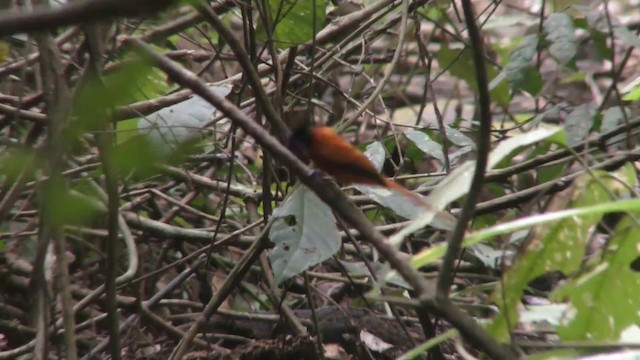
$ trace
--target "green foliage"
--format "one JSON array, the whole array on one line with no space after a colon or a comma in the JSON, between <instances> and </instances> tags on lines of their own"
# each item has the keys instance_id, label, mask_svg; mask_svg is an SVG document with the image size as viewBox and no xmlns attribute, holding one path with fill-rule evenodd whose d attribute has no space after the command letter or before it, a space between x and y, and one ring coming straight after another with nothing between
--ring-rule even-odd
<instances>
[{"instance_id":1,"label":"green foliage","mask_svg":"<svg viewBox=\"0 0 640 360\"><path fill-rule=\"evenodd\" d=\"M552 182L562 175L566 168L566 164L553 164L555 165L541 166L536 169L536 173L539 184L540 183Z\"/></svg>"},{"instance_id":2,"label":"green foliage","mask_svg":"<svg viewBox=\"0 0 640 360\"><path fill-rule=\"evenodd\" d=\"M197 139L178 145L172 152L158 151L157 147L145 135L137 135L114 147L110 155L111 163L116 169L118 173L125 175L135 175L135 179L144 179L157 173L157 166L161 164L175 165L179 165L183 163L185 157L195 152L198 147L198 141Z\"/></svg>"},{"instance_id":3,"label":"green foliage","mask_svg":"<svg viewBox=\"0 0 640 360\"><path fill-rule=\"evenodd\" d=\"M455 329L449 329L441 334L415 347L415 348L399 357L398 360L407 360L418 359L423 358L423 354L427 352L430 349L441 343L445 342L446 340L453 339L459 336L459 332Z\"/></svg>"},{"instance_id":4,"label":"green foliage","mask_svg":"<svg viewBox=\"0 0 640 360\"><path fill-rule=\"evenodd\" d=\"M562 340L567 341L612 341L619 340L622 334L628 327L640 323L640 299L637 295L637 290L640 286L640 278L637 271L633 270L630 265L640 256L637 240L638 219L639 211L623 218L615 228L606 248L591 263L583 274L570 280L554 291L550 298L556 301L569 301L572 310L568 310L576 314L556 329ZM631 216L636 217L633 221Z\"/></svg>"},{"instance_id":5,"label":"green foliage","mask_svg":"<svg viewBox=\"0 0 640 360\"><path fill-rule=\"evenodd\" d=\"M437 55L438 61L441 67L456 77L465 81L473 91L477 93L477 82L475 72L469 69L474 69L473 57L470 49L466 48L462 50L454 49L449 48L448 44L443 43ZM491 99L500 105L505 107L509 104L510 98L508 85L505 83L500 83L490 90ZM499 73L494 67L487 65L487 71L488 79L491 80L498 77Z\"/></svg>"},{"instance_id":6,"label":"green foliage","mask_svg":"<svg viewBox=\"0 0 640 360\"><path fill-rule=\"evenodd\" d=\"M547 360L551 359L558 360L574 360L579 359L583 356L589 354L589 352L585 350L575 349L557 349L553 350L537 353L528 355L526 357L527 360Z\"/></svg>"},{"instance_id":7,"label":"green foliage","mask_svg":"<svg viewBox=\"0 0 640 360\"><path fill-rule=\"evenodd\" d=\"M474 149L476 148L475 142L461 131L453 127L445 126L445 130L447 138L450 142L462 148L466 147L470 147Z\"/></svg>"},{"instance_id":8,"label":"green foliage","mask_svg":"<svg viewBox=\"0 0 640 360\"><path fill-rule=\"evenodd\" d=\"M538 45L538 36L534 34L524 37L521 44L510 54L508 63L503 70L510 86L513 91L521 89L532 95L537 95L542 88L542 79L538 69L532 66L532 60L536 52Z\"/></svg>"},{"instance_id":9,"label":"green foliage","mask_svg":"<svg viewBox=\"0 0 640 360\"><path fill-rule=\"evenodd\" d=\"M133 60L120 68L104 76L102 80L91 78L81 84L81 88L75 92L74 107L73 111L74 119L66 130L66 141L73 145L81 133L105 129L103 123L109 119L110 114L116 107L158 96L168 88L161 83L161 73L156 69L138 60Z\"/></svg>"},{"instance_id":10,"label":"green foliage","mask_svg":"<svg viewBox=\"0 0 640 360\"><path fill-rule=\"evenodd\" d=\"M444 163L444 155L442 145L435 141L430 138L426 133L412 129L405 133L405 136L410 140L425 154L432 157L437 159L442 163Z\"/></svg>"},{"instance_id":11,"label":"green foliage","mask_svg":"<svg viewBox=\"0 0 640 360\"><path fill-rule=\"evenodd\" d=\"M324 23L326 8L325 0L269 0L264 2L269 6L270 15L273 27L270 32L273 36L268 40L273 40L274 44L279 48L287 48L301 44L312 40L313 36L322 29ZM267 41L267 33L264 28L264 23L261 21L258 33L260 40Z\"/></svg>"},{"instance_id":12,"label":"green foliage","mask_svg":"<svg viewBox=\"0 0 640 360\"><path fill-rule=\"evenodd\" d=\"M110 113L117 107L156 97L169 89L162 72L134 57L129 59L120 67L107 75L101 80L89 78L76 93L74 101L74 118L69 127L65 129L65 140L68 146L76 146L81 134L88 132L105 131L104 123L110 119ZM137 119L118 121L116 128L116 145L110 156L111 162L120 174L128 175L135 170L136 175L143 178L155 174L154 165L161 163L181 163L185 155L191 153L197 140L188 141L171 151L161 151L153 146L147 137L138 135Z\"/></svg>"},{"instance_id":13,"label":"green foliage","mask_svg":"<svg viewBox=\"0 0 640 360\"><path fill-rule=\"evenodd\" d=\"M631 112L629 108L618 106L614 106L604 111L600 125L599 129L602 133L606 133L613 130L626 121L625 119L631 119ZM612 138L608 140L606 144L615 148L620 147L625 139L625 135L621 134Z\"/></svg>"},{"instance_id":14,"label":"green foliage","mask_svg":"<svg viewBox=\"0 0 640 360\"><path fill-rule=\"evenodd\" d=\"M138 135L139 130L138 129L138 123L139 119L127 119L129 120L118 121L116 125L116 142L119 144L124 142Z\"/></svg>"},{"instance_id":15,"label":"green foliage","mask_svg":"<svg viewBox=\"0 0 640 360\"><path fill-rule=\"evenodd\" d=\"M153 165L160 159L145 136L138 135L115 147L110 156L112 157L111 162L117 169L118 173L123 174L128 174L136 170L140 173L143 178L146 175L151 175Z\"/></svg>"},{"instance_id":16,"label":"green foliage","mask_svg":"<svg viewBox=\"0 0 640 360\"><path fill-rule=\"evenodd\" d=\"M6 61L9 56L11 48L10 44L8 42L4 41L0 41L0 63L2 63Z\"/></svg>"},{"instance_id":17,"label":"green foliage","mask_svg":"<svg viewBox=\"0 0 640 360\"><path fill-rule=\"evenodd\" d=\"M423 14L427 18L435 22L443 20L446 16L446 9L450 6L450 1L446 0L447 1L432 1L428 2L425 6L418 7L417 11Z\"/></svg>"},{"instance_id":18,"label":"green foliage","mask_svg":"<svg viewBox=\"0 0 640 360\"><path fill-rule=\"evenodd\" d=\"M607 44L608 37L606 33L595 28L590 23L587 19L583 18L574 19L574 24L576 28L584 30L589 32L593 42L594 48L602 59L610 59L613 53L611 48Z\"/></svg>"},{"instance_id":19,"label":"green foliage","mask_svg":"<svg viewBox=\"0 0 640 360\"><path fill-rule=\"evenodd\" d=\"M623 100L628 101L635 101L640 100L640 85L633 87L623 98Z\"/></svg>"},{"instance_id":20,"label":"green foliage","mask_svg":"<svg viewBox=\"0 0 640 360\"><path fill-rule=\"evenodd\" d=\"M163 75L156 69L136 59L130 59L124 65L100 79L90 77L80 85L79 89L75 92L72 120L64 130L64 140L67 148L77 151L83 134L105 131L111 131L112 127L108 123L115 108L157 96L168 88L161 79ZM137 166L148 175L152 165L159 160L158 154L152 151L146 141L136 137L132 122L123 121L116 124L116 131L121 130L123 136L116 135L116 149L108 155L120 174L127 174Z\"/></svg>"},{"instance_id":21,"label":"green foliage","mask_svg":"<svg viewBox=\"0 0 640 360\"><path fill-rule=\"evenodd\" d=\"M523 292L531 280L552 271L559 271L565 274L572 274L580 268L592 228L596 224L602 219L602 212L594 213L577 218L565 218L549 225L541 226L536 228L517 262L505 273L502 284L495 290L492 300L501 307L500 313L493 320L489 328L490 332L499 339L506 340L510 330L507 324L517 325L518 314L516 310ZM617 181L607 176L606 172L597 172L593 172L596 178L586 175L575 181L570 194L556 200L556 206L561 209L568 208L578 208L601 203L609 200L609 189L617 188Z\"/></svg>"},{"instance_id":22,"label":"green foliage","mask_svg":"<svg viewBox=\"0 0 640 360\"><path fill-rule=\"evenodd\" d=\"M35 156L33 150L16 148L17 149L12 149L0 154L0 179L13 184L21 175L24 176L24 180L31 180L35 178L35 173L43 167L42 159Z\"/></svg>"},{"instance_id":23,"label":"green foliage","mask_svg":"<svg viewBox=\"0 0 640 360\"><path fill-rule=\"evenodd\" d=\"M103 214L106 210L103 205L93 197L89 196L68 188L63 182L58 182L50 180L41 185L46 187L46 194L42 201L46 201L44 208L49 222L58 226L69 225L84 225L97 218L98 215Z\"/></svg>"},{"instance_id":24,"label":"green foliage","mask_svg":"<svg viewBox=\"0 0 640 360\"><path fill-rule=\"evenodd\" d=\"M390 242L394 244L398 244L402 242L406 236L420 229L429 224L435 215L434 212L443 209L458 198L467 194L469 190L473 176L474 166L473 162L467 162L457 168L437 185L436 187L426 199L433 207L432 211L424 211L419 218L415 220L411 224L395 234L390 238ZM531 132L521 134L503 142L495 149L491 152L487 166L487 170L491 169L518 148L536 143L557 133L559 129L547 129L541 128ZM422 267L444 255L446 248L445 244L432 247L413 256L411 260L411 265L415 267Z\"/></svg>"}]
</instances>

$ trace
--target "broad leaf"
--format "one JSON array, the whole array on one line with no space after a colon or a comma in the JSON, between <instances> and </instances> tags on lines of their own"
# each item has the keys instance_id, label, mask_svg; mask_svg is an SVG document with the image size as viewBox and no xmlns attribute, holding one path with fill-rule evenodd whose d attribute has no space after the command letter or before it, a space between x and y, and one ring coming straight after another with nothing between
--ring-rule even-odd
<instances>
[{"instance_id":1,"label":"broad leaf","mask_svg":"<svg viewBox=\"0 0 640 360\"><path fill-rule=\"evenodd\" d=\"M445 126L445 129L448 140L454 144L462 148L466 147L470 147L473 149L477 148L473 140L457 129L451 127Z\"/></svg>"},{"instance_id":2,"label":"broad leaf","mask_svg":"<svg viewBox=\"0 0 640 360\"><path fill-rule=\"evenodd\" d=\"M444 163L444 155L442 145L435 141L431 139L428 135L423 132L412 129L405 133L405 136L410 140L422 151L426 154L438 160L442 163Z\"/></svg>"},{"instance_id":3,"label":"broad leaf","mask_svg":"<svg viewBox=\"0 0 640 360\"><path fill-rule=\"evenodd\" d=\"M34 150L25 148L14 148L5 150L0 153L0 181L8 184L16 181L20 176L24 176L23 180L31 180L35 178L37 174L41 171L45 164L42 158L36 156Z\"/></svg>"},{"instance_id":4,"label":"broad leaf","mask_svg":"<svg viewBox=\"0 0 640 360\"><path fill-rule=\"evenodd\" d=\"M534 325L543 322L555 326L559 325L568 306L565 304L547 304L543 305L538 305L528 306L526 310L521 313L521 323L526 324L532 324Z\"/></svg>"},{"instance_id":5,"label":"broad leaf","mask_svg":"<svg viewBox=\"0 0 640 360\"><path fill-rule=\"evenodd\" d=\"M629 327L640 323L640 299L637 295L637 290L640 286L640 276L630 268L630 264L640 256L637 245L637 226L631 221L629 217L625 217L616 228L613 236L609 241L609 249L606 253L602 262L580 277L568 282L554 292L551 298L560 301L569 300L571 307L568 311L574 314L569 321L557 329L559 336L566 341L586 340L591 341L619 341L623 331Z\"/></svg>"},{"instance_id":6,"label":"broad leaf","mask_svg":"<svg viewBox=\"0 0 640 360\"><path fill-rule=\"evenodd\" d=\"M98 216L106 212L106 208L94 197L87 196L77 191L68 189L63 182L54 183L49 180L44 186L48 186L45 201L47 201L44 209L48 216L49 221L61 225L85 225Z\"/></svg>"},{"instance_id":7,"label":"broad leaf","mask_svg":"<svg viewBox=\"0 0 640 360\"><path fill-rule=\"evenodd\" d=\"M580 268L592 228L602 219L602 212L594 212L580 217L569 217L551 224L537 227L522 256L504 276L503 284L495 290L492 298L501 308L499 315L495 317L489 328L493 335L500 339L506 339L509 333L509 324L514 325L519 317L516 309L525 288L531 280L552 271L559 271L565 274L571 274ZM599 179L594 179L587 175L576 180L572 186L571 197L559 198L558 208L577 208L600 204L609 199L608 189L620 188L617 181L607 176L607 172L594 172ZM602 183L608 188L603 188Z\"/></svg>"},{"instance_id":8,"label":"broad leaf","mask_svg":"<svg viewBox=\"0 0 640 360\"><path fill-rule=\"evenodd\" d=\"M625 96L624 94L623 100L628 101L636 101L640 99L640 85L637 85L627 90Z\"/></svg>"},{"instance_id":9,"label":"broad leaf","mask_svg":"<svg viewBox=\"0 0 640 360\"><path fill-rule=\"evenodd\" d=\"M600 133L606 133L612 131L625 121L625 115L628 119L631 115L630 109L618 106L614 106L606 110L604 113L602 121L600 128ZM612 146L621 145L620 142L625 139L626 135L625 134L621 134L607 140L606 143L607 146Z\"/></svg>"},{"instance_id":10,"label":"broad leaf","mask_svg":"<svg viewBox=\"0 0 640 360\"><path fill-rule=\"evenodd\" d=\"M474 258L478 261L482 263L485 267L490 269L497 270L502 268L503 260L509 258L513 256L513 252L509 250L497 250L487 245L481 243L479 244L475 244L467 248L470 256Z\"/></svg>"},{"instance_id":11,"label":"broad leaf","mask_svg":"<svg viewBox=\"0 0 640 360\"><path fill-rule=\"evenodd\" d=\"M510 54L508 64L505 66L503 71L512 90L516 90L522 88L529 93L534 95L538 93L542 86L542 81L538 70L532 67L531 61L536 52L538 44L538 36L534 34L524 37L521 44Z\"/></svg>"},{"instance_id":12,"label":"broad leaf","mask_svg":"<svg viewBox=\"0 0 640 360\"><path fill-rule=\"evenodd\" d=\"M569 114L565 120L565 133L567 144L570 146L575 146L586 138L593 125L594 113L593 106L589 104L583 104L578 106Z\"/></svg>"},{"instance_id":13,"label":"broad leaf","mask_svg":"<svg viewBox=\"0 0 640 360\"><path fill-rule=\"evenodd\" d=\"M550 43L549 50L551 55L559 64L564 65L570 62L577 52L577 44L574 32L575 30L572 19L567 14L561 13L554 13L549 16L544 23L544 28L546 35L546 40Z\"/></svg>"},{"instance_id":14,"label":"broad leaf","mask_svg":"<svg viewBox=\"0 0 640 360\"><path fill-rule=\"evenodd\" d=\"M330 208L311 191L304 186L300 186L287 198L283 204L274 210L273 215L276 219L270 230L270 239L275 245L269 256L272 266L276 285L331 257L339 250L341 239L335 224L335 219Z\"/></svg>"},{"instance_id":15,"label":"broad leaf","mask_svg":"<svg viewBox=\"0 0 640 360\"><path fill-rule=\"evenodd\" d=\"M212 117L218 111L215 107L205 100L195 94L190 98L181 102L164 108L138 120L138 128L141 133L146 135L150 141L158 151L162 151L168 153L175 149L177 145L181 144L193 139L199 134L203 127ZM228 95L231 90L229 87L210 86L210 89L220 97L224 97Z\"/></svg>"},{"instance_id":16,"label":"broad leaf","mask_svg":"<svg viewBox=\"0 0 640 360\"><path fill-rule=\"evenodd\" d=\"M386 152L384 147L382 143L378 141L375 141L367 146L364 153L375 166L378 172L382 171L386 157Z\"/></svg>"}]
</instances>

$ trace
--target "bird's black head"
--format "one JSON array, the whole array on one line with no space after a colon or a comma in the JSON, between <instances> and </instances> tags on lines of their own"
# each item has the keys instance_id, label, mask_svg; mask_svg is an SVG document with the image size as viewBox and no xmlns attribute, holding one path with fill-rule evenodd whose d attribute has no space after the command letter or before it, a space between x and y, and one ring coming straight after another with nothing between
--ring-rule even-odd
<instances>
[{"instance_id":1,"label":"bird's black head","mask_svg":"<svg viewBox=\"0 0 640 360\"><path fill-rule=\"evenodd\" d=\"M297 129L289 136L287 147L303 161L308 161L308 149L313 145L313 141L312 130L309 126L302 126Z\"/></svg>"},{"instance_id":2,"label":"bird's black head","mask_svg":"<svg viewBox=\"0 0 640 360\"><path fill-rule=\"evenodd\" d=\"M312 132L311 128L307 126L304 126L297 129L292 133L290 141L293 141L299 143L304 146L307 147L311 146L313 141Z\"/></svg>"}]
</instances>

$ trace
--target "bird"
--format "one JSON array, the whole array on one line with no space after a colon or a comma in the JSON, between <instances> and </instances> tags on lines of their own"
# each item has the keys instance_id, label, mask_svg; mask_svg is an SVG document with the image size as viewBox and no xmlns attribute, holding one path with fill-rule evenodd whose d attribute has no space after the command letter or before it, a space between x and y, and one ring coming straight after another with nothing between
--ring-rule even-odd
<instances>
[{"instance_id":1,"label":"bird","mask_svg":"<svg viewBox=\"0 0 640 360\"><path fill-rule=\"evenodd\" d=\"M346 185L357 184L383 187L400 193L421 207L434 211L433 206L425 201L422 197L389 178L380 174L375 166L367 156L347 141L330 127L316 125L312 126L301 126L290 135L288 142L289 148L303 159L309 158L317 168L332 176L337 182ZM437 216L454 225L457 219L447 212L437 212Z\"/></svg>"}]
</instances>

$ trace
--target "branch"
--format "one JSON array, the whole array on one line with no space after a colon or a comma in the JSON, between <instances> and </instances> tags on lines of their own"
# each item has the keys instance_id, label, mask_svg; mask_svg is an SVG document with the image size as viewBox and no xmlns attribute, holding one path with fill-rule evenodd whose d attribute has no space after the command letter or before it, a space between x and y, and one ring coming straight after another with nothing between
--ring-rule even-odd
<instances>
[{"instance_id":1,"label":"branch","mask_svg":"<svg viewBox=\"0 0 640 360\"><path fill-rule=\"evenodd\" d=\"M71 100L71 95L68 85L62 75L62 67L61 56L51 36L47 34L40 34L35 38L41 53L40 60L40 66L42 73L42 80L45 85L43 89L46 106L51 120L48 128L46 148L47 160L44 171L50 178L43 186L43 190L40 220L41 224L39 236L40 241L43 235L52 238L56 259L56 287L60 298L66 358L72 360L77 360L77 347L75 333L75 323L70 285L65 233L63 220L57 219L53 216L57 204L53 201L59 192L66 191L66 185L61 173L65 150L63 130L68 124L68 119ZM47 335L46 327L44 333L39 332L38 335ZM45 242L50 240L44 238Z\"/></svg>"},{"instance_id":2,"label":"branch","mask_svg":"<svg viewBox=\"0 0 640 360\"><path fill-rule=\"evenodd\" d=\"M492 359L514 359L518 358L517 354L503 346L494 339L472 318L463 312L448 299L450 287L454 276L456 260L460 253L467 224L474 214L476 203L484 182L484 177L490 149L490 139L491 123L490 100L487 76L483 53L482 39L479 32L470 0L461 0L473 53L479 97L480 117L480 126L478 138L476 167L468 196L460 214L457 225L449 241L438 280L436 297L434 299L422 298L422 305L430 309L447 320L472 344L483 351Z\"/></svg>"},{"instance_id":3,"label":"branch","mask_svg":"<svg viewBox=\"0 0 640 360\"><path fill-rule=\"evenodd\" d=\"M57 27L82 24L117 17L135 17L156 12L172 4L174 0L156 0L152 1L146 0L88 0L77 2L71 2L65 6L53 8L39 8L31 12L11 12L0 16L0 37L22 32L35 32L53 29Z\"/></svg>"},{"instance_id":4,"label":"branch","mask_svg":"<svg viewBox=\"0 0 640 360\"><path fill-rule=\"evenodd\" d=\"M461 0L470 40L472 47L478 90L480 114L480 125L477 143L477 156L476 165L472 182L466 201L458 217L458 222L450 238L438 281L437 294L438 299L447 299L455 271L455 264L461 250L463 240L468 222L473 217L477 200L483 186L486 167L490 150L490 143L491 121L490 99L487 76L483 53L482 39L479 32L470 0Z\"/></svg>"}]
</instances>

